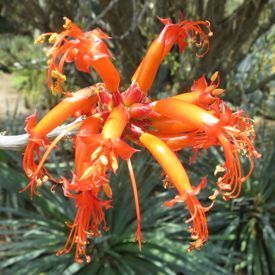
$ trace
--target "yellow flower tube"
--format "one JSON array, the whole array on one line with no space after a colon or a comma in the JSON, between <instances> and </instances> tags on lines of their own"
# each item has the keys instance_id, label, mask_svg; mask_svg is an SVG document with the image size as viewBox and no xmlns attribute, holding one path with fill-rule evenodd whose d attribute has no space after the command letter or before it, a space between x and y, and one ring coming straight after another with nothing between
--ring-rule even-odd
<instances>
[{"instance_id":1,"label":"yellow flower tube","mask_svg":"<svg viewBox=\"0 0 275 275\"><path fill-rule=\"evenodd\" d=\"M159 133L171 134L175 134L179 133L188 132L196 130L197 129L193 126L189 124L185 123L181 121L176 120L165 117L161 117L159 118L154 118L151 120L152 126L154 129L158 130Z\"/></svg>"},{"instance_id":2,"label":"yellow flower tube","mask_svg":"<svg viewBox=\"0 0 275 275\"><path fill-rule=\"evenodd\" d=\"M159 39L155 39L154 41L149 48L141 64L138 68L137 71L132 79L133 82L136 82L139 88L143 93L147 93L150 88L151 87L156 75L162 60L163 53L165 45L163 42L159 41Z\"/></svg>"},{"instance_id":3,"label":"yellow flower tube","mask_svg":"<svg viewBox=\"0 0 275 275\"><path fill-rule=\"evenodd\" d=\"M200 249L208 238L208 230L206 217L205 212L209 210L212 206L205 208L201 205L195 194L199 192L201 188L203 188L205 184L204 180L196 189L198 190L193 189L191 185L187 174L179 159L177 157L165 143L155 136L147 133L145 133L140 136L140 140L143 145L148 149L153 156L158 162L168 176L168 180L174 185L178 192L180 196L176 196L175 199L165 203L166 206L172 206L176 203L181 202L185 202L191 216L191 218L185 222L187 223L191 222L194 224L189 229L191 232L191 237L194 241L191 242L188 251L195 249Z\"/></svg>"},{"instance_id":4,"label":"yellow flower tube","mask_svg":"<svg viewBox=\"0 0 275 275\"><path fill-rule=\"evenodd\" d=\"M153 103L153 111L158 113L169 118L181 121L185 123L198 129L204 130L206 125L214 125L218 123L219 119L212 115L210 113L196 105L179 100L178 99L168 98L169 99L164 99L157 101Z\"/></svg>"},{"instance_id":5,"label":"yellow flower tube","mask_svg":"<svg viewBox=\"0 0 275 275\"><path fill-rule=\"evenodd\" d=\"M122 106L116 106L109 115L103 127L102 132L103 137L107 139L109 138L112 139L120 138L123 132L128 121L129 117L127 110Z\"/></svg>"},{"instance_id":6,"label":"yellow flower tube","mask_svg":"<svg viewBox=\"0 0 275 275\"><path fill-rule=\"evenodd\" d=\"M99 75L103 81L106 85L107 89L111 92L115 92L119 90L120 78L119 74L117 70L109 58L105 57L106 58L102 58L95 60L91 60L91 65Z\"/></svg>"},{"instance_id":7,"label":"yellow flower tube","mask_svg":"<svg viewBox=\"0 0 275 275\"><path fill-rule=\"evenodd\" d=\"M145 133L140 136L140 140L143 145L148 149L153 156L158 162L168 176L170 180L176 188L180 195L184 197L188 191L192 193L192 188L187 174L185 170L180 161L173 151L160 139L153 135Z\"/></svg>"},{"instance_id":8,"label":"yellow flower tube","mask_svg":"<svg viewBox=\"0 0 275 275\"><path fill-rule=\"evenodd\" d=\"M31 128L30 134L32 138L40 138L44 137L51 131L60 125L76 112L81 109L90 106L90 110L96 104L98 100L96 89L93 85L92 87L87 87L80 90L72 94L72 96L64 99L57 105L46 114L32 130Z\"/></svg>"}]
</instances>

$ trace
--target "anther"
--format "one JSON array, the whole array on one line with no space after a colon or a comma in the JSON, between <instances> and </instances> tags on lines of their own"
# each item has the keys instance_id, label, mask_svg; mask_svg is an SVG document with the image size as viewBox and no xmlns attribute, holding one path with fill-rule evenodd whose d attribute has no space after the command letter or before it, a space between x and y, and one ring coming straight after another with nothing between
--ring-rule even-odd
<instances>
[{"instance_id":1,"label":"anther","mask_svg":"<svg viewBox=\"0 0 275 275\"><path fill-rule=\"evenodd\" d=\"M52 44L56 42L58 37L58 34L56 33L54 33L49 37L48 42Z\"/></svg>"},{"instance_id":2,"label":"anther","mask_svg":"<svg viewBox=\"0 0 275 275\"><path fill-rule=\"evenodd\" d=\"M40 44L44 43L45 39L45 35L43 34L39 36L35 39L34 43L36 44Z\"/></svg>"},{"instance_id":3,"label":"anther","mask_svg":"<svg viewBox=\"0 0 275 275\"><path fill-rule=\"evenodd\" d=\"M71 25L72 21L66 17L62 18L66 21L65 22L63 26L63 28L67 30L71 28Z\"/></svg>"}]
</instances>

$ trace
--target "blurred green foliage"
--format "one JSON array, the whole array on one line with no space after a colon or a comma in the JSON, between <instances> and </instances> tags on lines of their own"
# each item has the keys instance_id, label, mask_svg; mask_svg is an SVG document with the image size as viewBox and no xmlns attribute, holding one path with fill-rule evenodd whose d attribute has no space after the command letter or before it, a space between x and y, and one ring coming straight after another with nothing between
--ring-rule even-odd
<instances>
[{"instance_id":1,"label":"blurred green foliage","mask_svg":"<svg viewBox=\"0 0 275 275\"><path fill-rule=\"evenodd\" d=\"M8 274L37 274L43 272L49 272L46 274L139 274L146 271L147 274L175 274L180 271L189 274L199 274L208 270L209 274L229 274L228 270L222 267L227 261L228 250L209 243L203 251L190 253L186 250L188 246L188 234L183 222L186 218L186 213L181 207L169 208L162 206L163 202L172 196L167 192L157 192L159 183L156 168L148 167L148 163L144 162L145 157L134 162L138 182L141 203L142 227L145 240L141 253L134 239L135 225L135 212L129 180L125 166L112 180L112 187L114 194L113 208L107 212L107 219L110 230L91 242L88 250L92 257L92 264L77 265L73 261L73 253L59 257L55 256L56 251L64 245L68 231L64 223L67 220L72 220L75 212L73 205L61 194L61 190L57 188L55 193L51 193L45 185L40 191L41 196L37 197L30 203L28 194L24 193L18 196L18 190L24 186L25 177L11 168L7 164L1 163L0 175L2 204L0 208L1 218L0 223L2 244L0 248L0 267ZM236 258L230 263L238 262Z\"/></svg>"}]
</instances>

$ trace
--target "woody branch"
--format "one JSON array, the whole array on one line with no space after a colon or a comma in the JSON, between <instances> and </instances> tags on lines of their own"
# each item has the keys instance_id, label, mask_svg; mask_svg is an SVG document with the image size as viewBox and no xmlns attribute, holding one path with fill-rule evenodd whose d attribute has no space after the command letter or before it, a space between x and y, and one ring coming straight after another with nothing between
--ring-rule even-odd
<instances>
[{"instance_id":1,"label":"woody branch","mask_svg":"<svg viewBox=\"0 0 275 275\"><path fill-rule=\"evenodd\" d=\"M15 135L7 135L9 136L4 135L0 135L0 150L22 151L23 151L27 144L28 144L29 138L29 134L25 133L27 134ZM82 120L83 120L83 117L80 117L73 121L73 122L66 125L60 126L56 128L46 136L50 140L52 140L59 135L65 131L70 127ZM75 131L73 131L69 133L68 132L67 136L73 135Z\"/></svg>"}]
</instances>

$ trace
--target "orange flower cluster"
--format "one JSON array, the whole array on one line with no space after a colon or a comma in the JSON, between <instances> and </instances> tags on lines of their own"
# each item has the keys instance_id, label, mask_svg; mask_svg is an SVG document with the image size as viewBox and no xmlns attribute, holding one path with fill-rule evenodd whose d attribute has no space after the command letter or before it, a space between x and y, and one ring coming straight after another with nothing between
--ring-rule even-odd
<instances>
[{"instance_id":1,"label":"orange flower cluster","mask_svg":"<svg viewBox=\"0 0 275 275\"><path fill-rule=\"evenodd\" d=\"M30 181L24 190L30 188L32 196L40 186L49 179L54 182L62 184L65 196L74 201L77 212L74 221L68 225L70 231L66 244L56 254L68 253L75 246L75 259L79 264L85 259L89 262L91 257L87 255L86 247L90 240L108 228L105 219L105 211L111 207L112 191L109 180L109 174L118 171L120 159L126 161L129 171L136 205L137 225L136 238L141 248L142 237L138 193L133 169L130 159L136 150L125 141L148 150L166 173L164 183L177 189L178 195L164 205L171 207L176 203L185 204L191 216L186 222L190 225L192 241L188 250L200 249L208 239L208 230L206 213L212 206L217 195L221 193L224 199L228 200L239 196L242 185L253 171L255 158L260 156L256 151L253 144L255 137L252 120L242 111L234 112L218 97L224 90L219 88L219 77L217 72L212 75L210 82L207 82L204 76L195 81L190 91L169 98L153 101L147 95L154 80L160 65L173 46L177 44L181 53L190 42L200 48L200 55L207 53L209 46L209 38L212 34L209 21L192 21L182 20L175 24L169 19L160 19L165 26L150 46L145 56L132 77L132 83L126 91L120 91L120 77L111 60L111 54L105 42L110 37L98 28L86 33L65 17L64 32L43 34L36 41L42 43L47 35L52 46L49 51L48 84L53 93L62 93L65 98L51 110L37 124L35 114L26 119L26 130L29 134L30 138L24 154L23 167ZM197 186L190 183L186 170L177 156L177 152L188 147L196 151L202 148L206 149L212 146L217 146L223 149L225 162L218 165L216 171L218 175L216 191L210 198L212 202L209 207L203 207L196 196L206 186L206 177ZM71 180L64 178L56 180L45 169L44 164L51 151L62 138L72 130L77 131L73 141L75 153L75 170ZM65 92L63 87L66 77L63 73L64 64L74 62L77 70L89 73L93 68L104 81L73 93ZM47 134L73 116L81 118L51 142L47 140ZM240 159L240 154L249 159L251 165L249 171L244 175Z\"/></svg>"}]
</instances>

